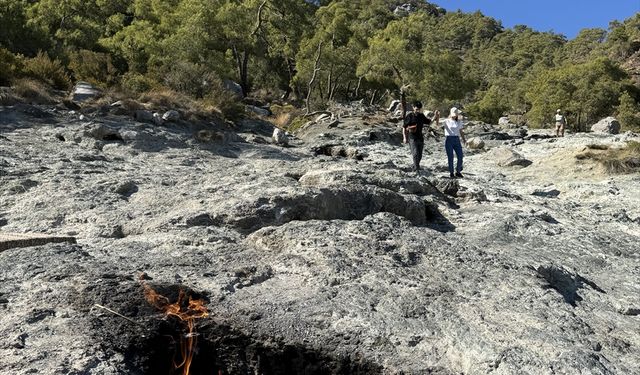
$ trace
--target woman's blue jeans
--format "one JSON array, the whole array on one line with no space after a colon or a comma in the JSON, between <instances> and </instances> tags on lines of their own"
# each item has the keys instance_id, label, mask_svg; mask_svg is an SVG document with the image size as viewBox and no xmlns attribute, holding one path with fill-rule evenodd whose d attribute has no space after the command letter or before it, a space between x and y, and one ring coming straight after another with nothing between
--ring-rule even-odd
<instances>
[{"instance_id":1,"label":"woman's blue jeans","mask_svg":"<svg viewBox=\"0 0 640 375\"><path fill-rule=\"evenodd\" d=\"M461 172L463 169L463 153L462 146L460 141L460 137L456 136L446 136L445 139L445 150L447 155L448 163L448 167L450 174L454 173L453 163L454 153L455 152L457 159L456 172Z\"/></svg>"}]
</instances>

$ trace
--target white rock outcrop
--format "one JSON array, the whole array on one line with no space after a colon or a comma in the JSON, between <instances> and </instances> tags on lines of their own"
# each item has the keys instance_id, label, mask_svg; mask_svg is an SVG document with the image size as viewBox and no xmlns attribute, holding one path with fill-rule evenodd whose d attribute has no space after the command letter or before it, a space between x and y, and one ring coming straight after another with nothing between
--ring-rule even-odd
<instances>
[{"instance_id":1,"label":"white rock outcrop","mask_svg":"<svg viewBox=\"0 0 640 375\"><path fill-rule=\"evenodd\" d=\"M593 132L603 133L610 134L619 134L621 127L619 122L616 118L612 117L607 117L592 125L591 130Z\"/></svg>"}]
</instances>

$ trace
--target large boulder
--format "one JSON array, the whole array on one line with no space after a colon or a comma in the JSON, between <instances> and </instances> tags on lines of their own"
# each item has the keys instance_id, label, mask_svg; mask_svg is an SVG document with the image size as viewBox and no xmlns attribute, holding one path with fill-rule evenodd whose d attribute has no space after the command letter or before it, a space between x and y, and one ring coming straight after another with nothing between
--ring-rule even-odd
<instances>
[{"instance_id":1,"label":"large boulder","mask_svg":"<svg viewBox=\"0 0 640 375\"><path fill-rule=\"evenodd\" d=\"M472 137L474 138L469 139L466 144L468 148L473 149L482 149L485 147L485 143L481 138L477 137Z\"/></svg>"},{"instance_id":2,"label":"large boulder","mask_svg":"<svg viewBox=\"0 0 640 375\"><path fill-rule=\"evenodd\" d=\"M241 85L231 80L224 80L223 83L223 87L227 90L231 92L235 97L239 99L243 98L243 91Z\"/></svg>"},{"instance_id":3,"label":"large boulder","mask_svg":"<svg viewBox=\"0 0 640 375\"><path fill-rule=\"evenodd\" d=\"M152 122L154 118L153 113L150 111L140 109L142 110L136 110L134 113L134 117L136 121L143 122Z\"/></svg>"},{"instance_id":4,"label":"large boulder","mask_svg":"<svg viewBox=\"0 0 640 375\"><path fill-rule=\"evenodd\" d=\"M528 131L527 128L523 127L519 127L521 128L512 129L508 131L507 130L507 134L511 137L516 138L523 138L527 136L528 135Z\"/></svg>"},{"instance_id":5,"label":"large boulder","mask_svg":"<svg viewBox=\"0 0 640 375\"><path fill-rule=\"evenodd\" d=\"M478 134L476 136L484 140L508 140L512 138L509 134L505 132L493 131L490 131Z\"/></svg>"},{"instance_id":6,"label":"large boulder","mask_svg":"<svg viewBox=\"0 0 640 375\"><path fill-rule=\"evenodd\" d=\"M494 161L500 166L504 167L508 167L517 166L526 167L532 164L532 162L524 157L520 154L513 150L509 148L502 147L491 150L492 156Z\"/></svg>"},{"instance_id":7,"label":"large boulder","mask_svg":"<svg viewBox=\"0 0 640 375\"><path fill-rule=\"evenodd\" d=\"M71 100L74 102L81 102L98 97L103 94L100 90L89 83L85 82L78 82L73 89L71 93Z\"/></svg>"},{"instance_id":8,"label":"large boulder","mask_svg":"<svg viewBox=\"0 0 640 375\"><path fill-rule=\"evenodd\" d=\"M404 17L409 15L410 14L415 11L413 5L409 3L405 3L396 7L393 12L396 16L400 17Z\"/></svg>"},{"instance_id":9,"label":"large boulder","mask_svg":"<svg viewBox=\"0 0 640 375\"><path fill-rule=\"evenodd\" d=\"M595 124L591 127L591 131L594 132L609 134L620 134L620 124L616 118L610 116L601 120Z\"/></svg>"},{"instance_id":10,"label":"large boulder","mask_svg":"<svg viewBox=\"0 0 640 375\"><path fill-rule=\"evenodd\" d=\"M246 105L246 109L249 111L254 113L260 116L270 116L271 114L271 112L267 109L260 107L252 105Z\"/></svg>"},{"instance_id":11,"label":"large boulder","mask_svg":"<svg viewBox=\"0 0 640 375\"><path fill-rule=\"evenodd\" d=\"M157 113L153 113L153 118L152 116L153 122L153 123L159 126L163 125L164 123L163 117L160 113L156 112Z\"/></svg>"},{"instance_id":12,"label":"large boulder","mask_svg":"<svg viewBox=\"0 0 640 375\"><path fill-rule=\"evenodd\" d=\"M279 128L275 128L272 137L274 142L279 145L287 145L288 143L288 138L285 132Z\"/></svg>"},{"instance_id":13,"label":"large boulder","mask_svg":"<svg viewBox=\"0 0 640 375\"><path fill-rule=\"evenodd\" d=\"M163 120L167 122L174 122L179 120L180 118L180 113L174 110L169 110L163 114L162 119Z\"/></svg>"},{"instance_id":14,"label":"large boulder","mask_svg":"<svg viewBox=\"0 0 640 375\"><path fill-rule=\"evenodd\" d=\"M498 121L498 125L504 127L509 127L511 123L510 122L509 117L505 116L501 117L500 117Z\"/></svg>"}]
</instances>

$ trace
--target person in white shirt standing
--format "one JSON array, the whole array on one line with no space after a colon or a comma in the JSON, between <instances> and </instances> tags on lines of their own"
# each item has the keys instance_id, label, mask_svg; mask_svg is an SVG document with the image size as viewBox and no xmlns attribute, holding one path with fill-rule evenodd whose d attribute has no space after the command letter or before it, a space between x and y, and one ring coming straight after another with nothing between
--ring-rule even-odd
<instances>
[{"instance_id":1,"label":"person in white shirt standing","mask_svg":"<svg viewBox=\"0 0 640 375\"><path fill-rule=\"evenodd\" d=\"M561 110L557 109L555 117L555 121L556 137L564 137L564 131L566 124L566 118L561 114Z\"/></svg>"},{"instance_id":2,"label":"person in white shirt standing","mask_svg":"<svg viewBox=\"0 0 640 375\"><path fill-rule=\"evenodd\" d=\"M460 173L463 169L463 156L462 143L466 143L460 112L455 106L450 111L449 117L444 120L445 142L445 150L447 155L449 172L451 178L461 178L464 176ZM454 167L453 165L454 151L457 158L457 162L454 175Z\"/></svg>"}]
</instances>

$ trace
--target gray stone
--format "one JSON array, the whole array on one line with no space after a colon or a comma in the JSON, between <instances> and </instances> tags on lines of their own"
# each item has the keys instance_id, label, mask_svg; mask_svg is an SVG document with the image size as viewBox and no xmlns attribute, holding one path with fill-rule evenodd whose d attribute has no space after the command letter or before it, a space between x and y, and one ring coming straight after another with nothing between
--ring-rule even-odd
<instances>
[{"instance_id":1,"label":"gray stone","mask_svg":"<svg viewBox=\"0 0 640 375\"><path fill-rule=\"evenodd\" d=\"M407 16L413 12L415 10L412 4L407 3L397 6L396 7L393 12L395 16L403 17Z\"/></svg>"},{"instance_id":2,"label":"gray stone","mask_svg":"<svg viewBox=\"0 0 640 375\"><path fill-rule=\"evenodd\" d=\"M180 118L180 113L174 110L169 110L162 115L162 120L166 122L175 122L179 120Z\"/></svg>"},{"instance_id":3,"label":"gray stone","mask_svg":"<svg viewBox=\"0 0 640 375\"><path fill-rule=\"evenodd\" d=\"M466 146L471 149L483 149L485 146L485 142L481 139L477 137L473 137L467 141Z\"/></svg>"},{"instance_id":4,"label":"gray stone","mask_svg":"<svg viewBox=\"0 0 640 375\"><path fill-rule=\"evenodd\" d=\"M332 121L328 124L327 125L328 128L332 128L337 127L340 123L340 121L339 120L336 120Z\"/></svg>"},{"instance_id":5,"label":"gray stone","mask_svg":"<svg viewBox=\"0 0 640 375\"><path fill-rule=\"evenodd\" d=\"M500 117L498 121L498 125L504 127L510 127L511 123L509 117L507 116L503 116L505 117Z\"/></svg>"},{"instance_id":6,"label":"gray stone","mask_svg":"<svg viewBox=\"0 0 640 375\"><path fill-rule=\"evenodd\" d=\"M162 115L161 114L156 112L157 113L153 113L152 119L154 124L160 126L164 125L164 121L165 122Z\"/></svg>"},{"instance_id":7,"label":"gray stone","mask_svg":"<svg viewBox=\"0 0 640 375\"><path fill-rule=\"evenodd\" d=\"M487 131L489 132L485 132L477 134L476 136L484 140L509 140L512 138L511 137L508 133L496 131Z\"/></svg>"},{"instance_id":8,"label":"gray stone","mask_svg":"<svg viewBox=\"0 0 640 375\"><path fill-rule=\"evenodd\" d=\"M133 181L125 181L121 183L120 183L113 187L112 191L117 194L128 197L138 191L138 188L137 184Z\"/></svg>"},{"instance_id":9,"label":"gray stone","mask_svg":"<svg viewBox=\"0 0 640 375\"><path fill-rule=\"evenodd\" d=\"M528 131L526 128L522 127L511 130L510 130L506 133L510 136L514 138L523 138L527 136L528 135Z\"/></svg>"},{"instance_id":10,"label":"gray stone","mask_svg":"<svg viewBox=\"0 0 640 375\"><path fill-rule=\"evenodd\" d=\"M71 93L70 98L73 102L82 102L90 99L94 99L102 95L102 91L95 87L89 83L85 82L78 82L74 87Z\"/></svg>"},{"instance_id":11,"label":"gray stone","mask_svg":"<svg viewBox=\"0 0 640 375\"><path fill-rule=\"evenodd\" d=\"M525 167L530 166L532 162L521 155L517 152L509 148L503 147L499 147L501 148L496 148L491 151L492 159L500 166L505 167L509 167L516 166Z\"/></svg>"},{"instance_id":12,"label":"gray stone","mask_svg":"<svg viewBox=\"0 0 640 375\"><path fill-rule=\"evenodd\" d=\"M278 128L274 128L272 138L275 143L279 145L287 145L289 141L284 131Z\"/></svg>"},{"instance_id":13,"label":"gray stone","mask_svg":"<svg viewBox=\"0 0 640 375\"><path fill-rule=\"evenodd\" d=\"M547 188L543 189L537 189L532 192L531 195L548 198L555 198L559 196L561 192L558 190L554 188Z\"/></svg>"},{"instance_id":14,"label":"gray stone","mask_svg":"<svg viewBox=\"0 0 640 375\"><path fill-rule=\"evenodd\" d=\"M224 88L232 93L237 99L241 99L244 97L243 92L241 85L233 81L229 80L224 80L223 82Z\"/></svg>"},{"instance_id":15,"label":"gray stone","mask_svg":"<svg viewBox=\"0 0 640 375\"><path fill-rule=\"evenodd\" d=\"M459 181L456 179L442 178L444 179L438 179L435 184L440 191L445 194L453 197L457 196L460 186Z\"/></svg>"},{"instance_id":16,"label":"gray stone","mask_svg":"<svg viewBox=\"0 0 640 375\"><path fill-rule=\"evenodd\" d=\"M619 121L613 117L608 117L601 120L595 124L591 126L591 131L594 132L609 134L619 134L621 129Z\"/></svg>"},{"instance_id":17,"label":"gray stone","mask_svg":"<svg viewBox=\"0 0 640 375\"><path fill-rule=\"evenodd\" d=\"M150 111L146 110L136 110L134 113L134 117L136 121L143 122L152 122L154 118L154 114Z\"/></svg>"},{"instance_id":18,"label":"gray stone","mask_svg":"<svg viewBox=\"0 0 640 375\"><path fill-rule=\"evenodd\" d=\"M261 116L270 116L271 114L271 112L267 109L260 107L259 107L252 105L246 105L246 109L251 112L252 112Z\"/></svg>"}]
</instances>

